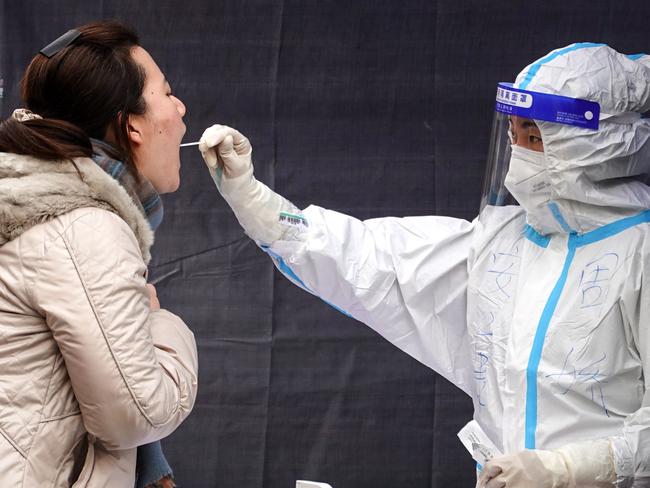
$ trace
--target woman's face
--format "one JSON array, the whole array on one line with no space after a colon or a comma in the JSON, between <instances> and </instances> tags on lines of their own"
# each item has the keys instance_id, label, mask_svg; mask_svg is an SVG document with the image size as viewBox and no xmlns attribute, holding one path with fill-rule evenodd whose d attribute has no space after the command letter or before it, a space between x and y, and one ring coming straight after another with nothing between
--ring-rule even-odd
<instances>
[{"instance_id":1,"label":"woman's face","mask_svg":"<svg viewBox=\"0 0 650 488\"><path fill-rule=\"evenodd\" d=\"M185 105L171 93L171 89L162 72L146 50L138 46L131 50L133 59L144 69L145 81L142 95L146 103L146 112L142 115L129 114L128 129L138 171L151 183L158 193L168 193L176 190L180 182L180 143L186 130L185 124L182 119L185 114Z\"/></svg>"}]
</instances>

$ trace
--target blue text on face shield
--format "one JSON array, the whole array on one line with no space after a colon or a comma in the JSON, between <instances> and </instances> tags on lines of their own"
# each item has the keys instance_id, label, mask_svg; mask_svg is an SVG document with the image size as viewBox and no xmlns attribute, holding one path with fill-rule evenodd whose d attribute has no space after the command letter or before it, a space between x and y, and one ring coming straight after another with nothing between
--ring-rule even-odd
<instances>
[{"instance_id":1,"label":"blue text on face shield","mask_svg":"<svg viewBox=\"0 0 650 488\"><path fill-rule=\"evenodd\" d=\"M510 83L500 82L497 89L495 109L498 112L530 119L540 120L589 129L597 130L599 126L600 106L598 102L524 90L515 87Z\"/></svg>"}]
</instances>

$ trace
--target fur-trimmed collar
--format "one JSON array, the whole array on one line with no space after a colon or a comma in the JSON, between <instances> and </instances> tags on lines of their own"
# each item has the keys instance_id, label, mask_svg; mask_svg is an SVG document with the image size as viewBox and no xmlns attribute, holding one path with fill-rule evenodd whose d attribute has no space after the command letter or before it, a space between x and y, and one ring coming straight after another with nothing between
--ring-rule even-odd
<instances>
[{"instance_id":1,"label":"fur-trimmed collar","mask_svg":"<svg viewBox=\"0 0 650 488\"><path fill-rule=\"evenodd\" d=\"M0 153L0 246L16 238L33 226L47 221L78 208L87 207L96 207L106 209L119 215L133 231L136 237L146 264L150 262L150 248L153 242L153 233L145 217L124 189L89 158L75 158L75 165L70 161L43 161L30 156L7 153Z\"/></svg>"}]
</instances>

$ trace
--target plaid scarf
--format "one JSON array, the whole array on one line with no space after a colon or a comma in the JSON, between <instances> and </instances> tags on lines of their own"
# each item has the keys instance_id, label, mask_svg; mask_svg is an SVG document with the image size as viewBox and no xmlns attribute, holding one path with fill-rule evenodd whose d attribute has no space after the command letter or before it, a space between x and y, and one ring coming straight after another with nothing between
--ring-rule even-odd
<instances>
[{"instance_id":1,"label":"plaid scarf","mask_svg":"<svg viewBox=\"0 0 650 488\"><path fill-rule=\"evenodd\" d=\"M118 154L116 150L106 142L95 139L91 139L93 150L92 160L113 178L127 191L134 203L146 217L153 231L160 225L163 217L163 211L162 200L151 184L141 176L139 183L126 165L122 162L110 156ZM174 487L172 470L167 461L161 448L160 440L152 443L140 446L137 450L136 477L135 488L164 487Z\"/></svg>"},{"instance_id":2,"label":"plaid scarf","mask_svg":"<svg viewBox=\"0 0 650 488\"><path fill-rule=\"evenodd\" d=\"M149 181L140 176L140 182L137 181L135 177L126 165L122 162L110 156L118 153L109 143L95 139L91 139L93 150L92 158L96 164L119 183L125 189L132 199L134 203L142 212L146 217L153 231L155 231L162 221L163 215L163 210L162 201L159 195Z\"/></svg>"}]
</instances>

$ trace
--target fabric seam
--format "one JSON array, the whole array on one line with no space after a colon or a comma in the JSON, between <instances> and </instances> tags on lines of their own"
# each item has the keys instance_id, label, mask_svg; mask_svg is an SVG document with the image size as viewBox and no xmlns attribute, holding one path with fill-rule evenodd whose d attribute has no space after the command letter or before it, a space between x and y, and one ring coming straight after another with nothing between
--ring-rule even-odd
<instances>
[{"instance_id":1,"label":"fabric seam","mask_svg":"<svg viewBox=\"0 0 650 488\"><path fill-rule=\"evenodd\" d=\"M13 440L1 426L0 427L0 433L14 448L23 458L27 459L27 455L26 454Z\"/></svg>"}]
</instances>

